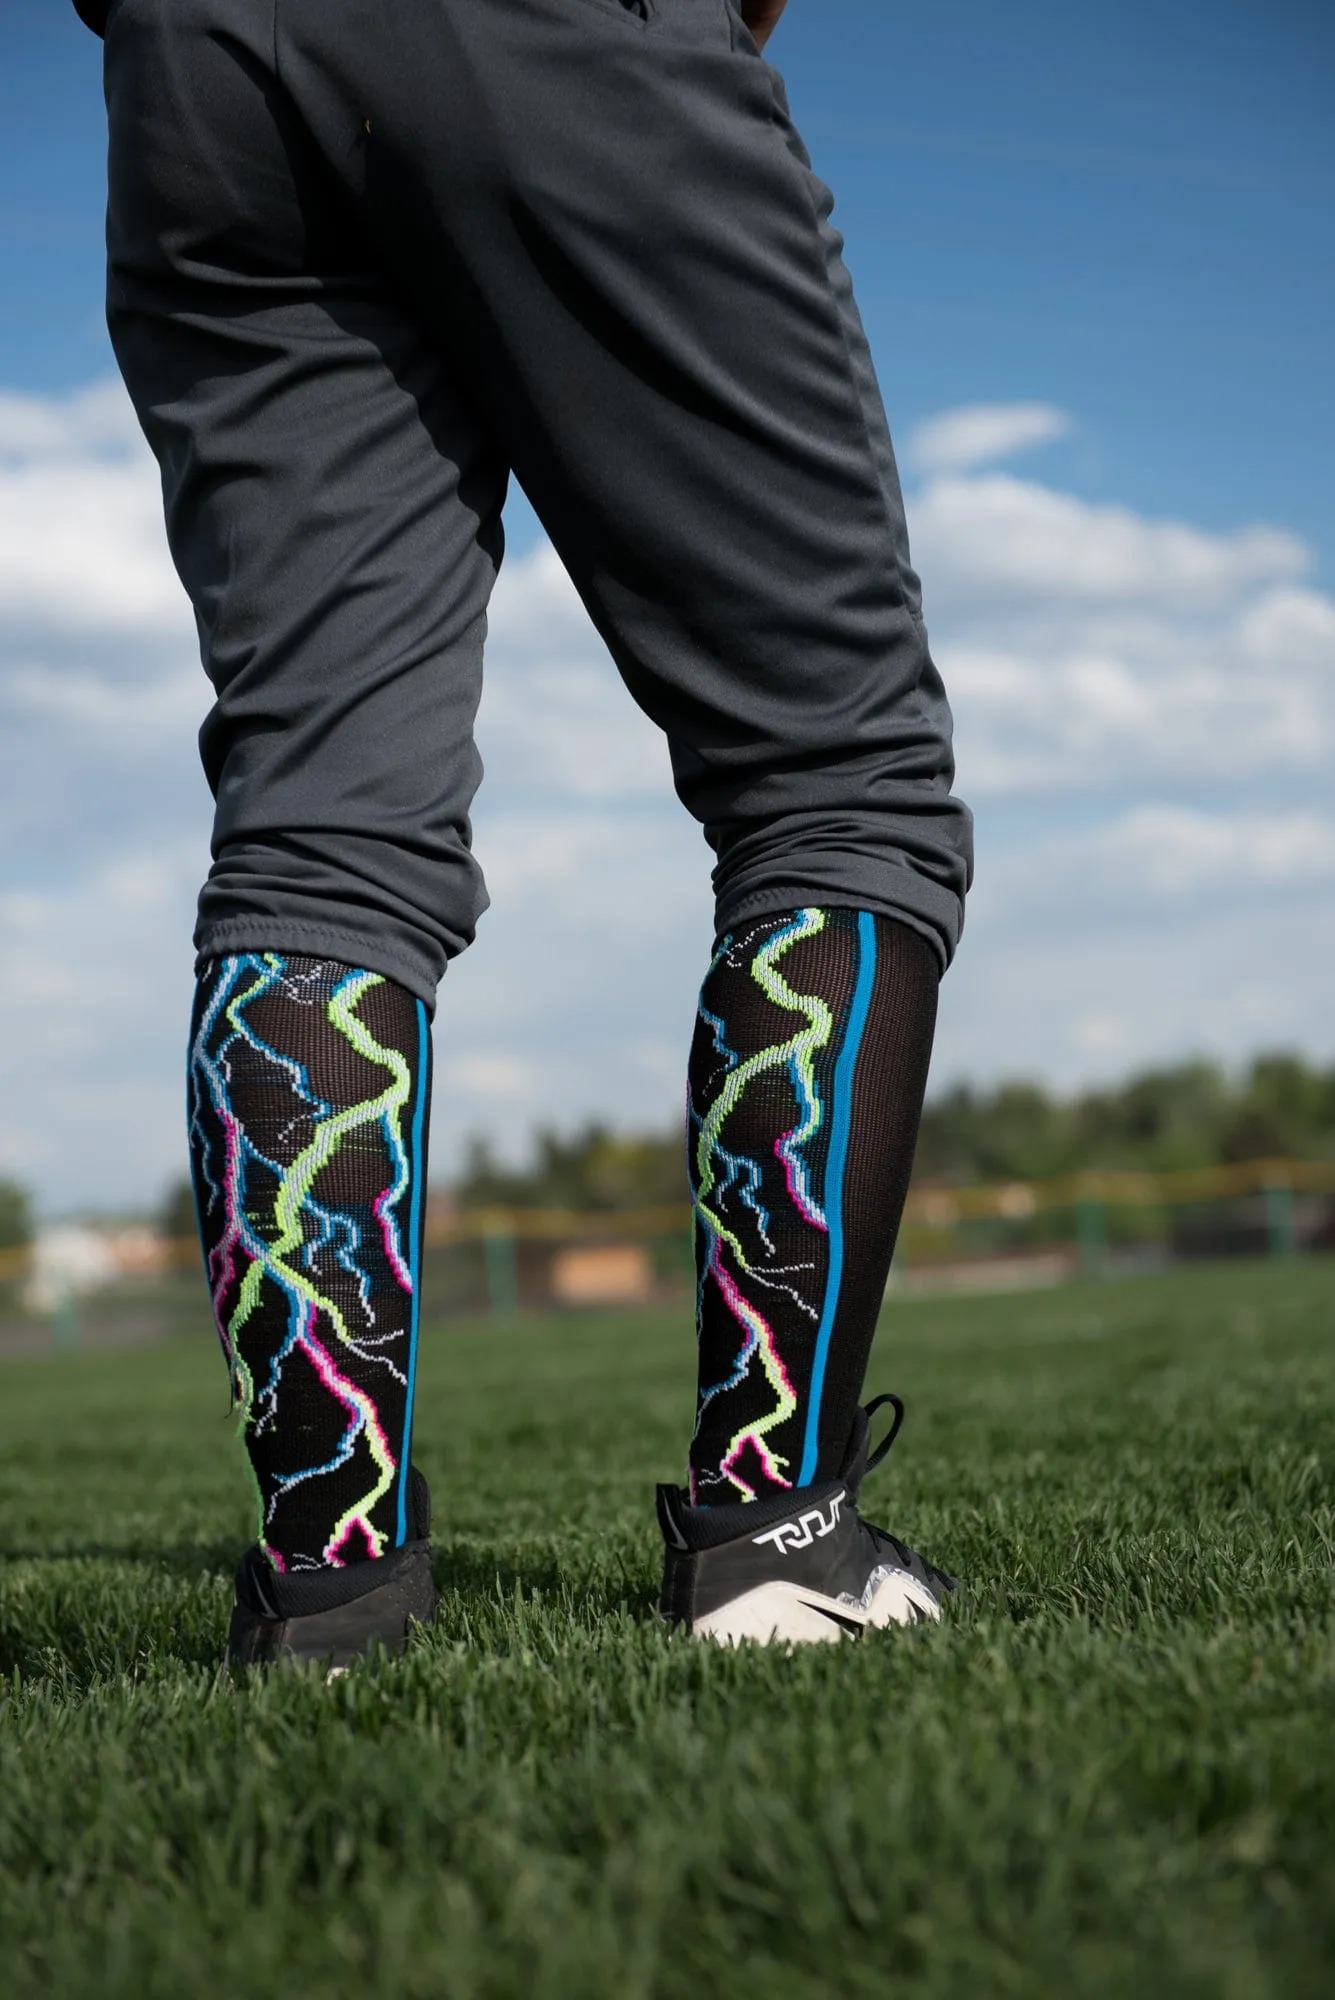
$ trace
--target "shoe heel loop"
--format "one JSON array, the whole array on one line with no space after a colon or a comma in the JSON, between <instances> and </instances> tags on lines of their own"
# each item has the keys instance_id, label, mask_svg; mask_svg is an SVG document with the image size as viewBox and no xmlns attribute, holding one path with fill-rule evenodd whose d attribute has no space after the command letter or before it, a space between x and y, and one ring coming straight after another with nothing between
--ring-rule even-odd
<instances>
[{"instance_id":1,"label":"shoe heel loop","mask_svg":"<svg viewBox=\"0 0 1335 2000\"><path fill-rule=\"evenodd\" d=\"M889 1405L894 1413L894 1419L887 1435L867 1457L865 1471L872 1471L885 1459L898 1436L904 1422L905 1408L902 1398L892 1393L888 1393L876 1397L865 1406L863 1413L867 1420L869 1429L871 1416L883 1406Z\"/></svg>"}]
</instances>

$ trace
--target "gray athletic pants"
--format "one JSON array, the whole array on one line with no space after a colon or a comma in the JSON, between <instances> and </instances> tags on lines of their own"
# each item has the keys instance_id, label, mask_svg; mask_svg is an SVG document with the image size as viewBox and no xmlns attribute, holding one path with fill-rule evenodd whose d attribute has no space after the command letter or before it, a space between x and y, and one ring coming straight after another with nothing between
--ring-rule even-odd
<instances>
[{"instance_id":1,"label":"gray athletic pants","mask_svg":"<svg viewBox=\"0 0 1335 2000\"><path fill-rule=\"evenodd\" d=\"M105 56L110 133L109 322L117 356L162 474L171 551L193 603L216 701L200 737L217 819L195 941L202 956L265 948L332 957L390 975L431 1004L447 960L469 943L486 899L469 832L486 605L501 555L500 511L511 468L524 486L633 696L668 736L677 791L713 846L719 926L807 903L857 906L900 919L931 939L945 964L958 938L970 864L970 816L951 794L950 711L925 638L889 435L824 188L811 171L781 91L728 0L113 0Z\"/></svg>"}]
</instances>

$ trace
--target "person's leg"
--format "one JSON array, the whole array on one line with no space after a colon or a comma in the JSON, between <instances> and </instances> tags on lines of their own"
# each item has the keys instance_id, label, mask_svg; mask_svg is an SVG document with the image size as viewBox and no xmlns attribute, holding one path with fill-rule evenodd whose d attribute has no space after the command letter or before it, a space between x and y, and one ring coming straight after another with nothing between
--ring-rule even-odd
<instances>
[{"instance_id":1,"label":"person's leg","mask_svg":"<svg viewBox=\"0 0 1335 2000\"><path fill-rule=\"evenodd\" d=\"M499 556L505 464L459 390L448 352L397 303L272 72L272 15L241 0L121 0L108 27L109 321L119 363L162 471L171 550L197 611L204 661L217 695L200 742L216 805L212 866L196 929L199 981L190 1052L191 1155L209 1278L258 1497L258 1542L239 1572L233 1658L297 1651L344 1660L374 1636L391 1645L432 1609L424 1486L409 1470L420 1232L429 1090L429 1013L446 959L468 943L485 897L469 845L468 810L480 769L473 743L486 600Z\"/></svg>"},{"instance_id":2,"label":"person's leg","mask_svg":"<svg viewBox=\"0 0 1335 2000\"><path fill-rule=\"evenodd\" d=\"M809 1485L843 1463L911 1161L935 1011L936 979L957 944L970 862L970 817L953 795L950 711L924 634L890 439L829 207L789 121L781 88L725 0L514 0L376 9L368 0L279 0L281 69L329 160L421 314L468 357L469 377L635 697L668 733L678 790L715 849L719 944L692 1066L701 1276L700 1419L690 1461L699 1499L728 1502Z\"/></svg>"},{"instance_id":3,"label":"person's leg","mask_svg":"<svg viewBox=\"0 0 1335 2000\"><path fill-rule=\"evenodd\" d=\"M425 365L426 407L464 379L486 427L518 469L634 695L669 734L678 788L717 852L718 923L725 934L754 918L851 909L917 931L943 965L956 944L969 865L968 813L951 795L950 717L922 629L890 445L827 206L788 123L780 90L724 0L434 0L386 11L363 0L279 0L268 22L240 0L216 0L235 17L208 48L251 82L281 138L257 159L217 77L197 108L205 130L149 191L159 203L200 180L218 199L211 227L170 212L144 243L125 240L117 346L164 467L177 556L197 603L222 699L205 747L219 792L219 856L200 931L201 949L317 951L388 974L419 995L471 931L478 896L464 832L472 697L492 495L484 446L457 449L484 491L452 564L457 586L436 622L422 584L423 529L468 488L429 453L403 455L390 435L413 417L378 391ZM336 176L348 206L310 234L305 196L271 240L236 254L262 188L317 185ZM145 14L167 44L205 0L120 0L109 56ZM137 109L155 144L173 117L175 75L162 74ZM383 300L378 258L435 341L434 351ZM420 722L403 788L385 787L386 750ZM413 705L441 660L449 662L450 716ZM422 791L423 748L441 748L448 781ZM470 436L462 406L446 429Z\"/></svg>"},{"instance_id":4,"label":"person's leg","mask_svg":"<svg viewBox=\"0 0 1335 2000\"><path fill-rule=\"evenodd\" d=\"M238 1665L294 1651L344 1664L371 1638L397 1644L411 1618L425 1623L436 1608L428 1552L429 1500L424 1479L410 1465L431 1036L425 1003L382 975L326 960L273 951L232 955L201 967L188 1063L191 1159L212 1304L227 1360L257 1500L259 1541L241 1564L229 1651Z\"/></svg>"},{"instance_id":5,"label":"person's leg","mask_svg":"<svg viewBox=\"0 0 1335 2000\"><path fill-rule=\"evenodd\" d=\"M415 1275L424 1187L431 1044L425 1003L381 975L325 960L268 952L235 955L206 964L197 991L189 1060L190 1135L201 1232L215 1315L243 1419L258 1504L261 1551L280 1576L365 1563L420 1538L407 1454L418 1317Z\"/></svg>"},{"instance_id":6,"label":"person's leg","mask_svg":"<svg viewBox=\"0 0 1335 2000\"><path fill-rule=\"evenodd\" d=\"M870 912L809 907L790 915L744 921L721 940L702 991L691 1060L689 1151L698 1237L700 1393L690 1456L690 1488L695 1503L748 1501L837 1477L848 1448L909 1177L931 1050L938 974L936 956L921 935Z\"/></svg>"},{"instance_id":7,"label":"person's leg","mask_svg":"<svg viewBox=\"0 0 1335 2000\"><path fill-rule=\"evenodd\" d=\"M468 810L482 771L472 732L480 692L485 610L500 556L506 465L477 414L451 347L400 303L357 216L313 147L275 72L273 0L120 0L109 22L105 58L109 122L108 321L118 364L162 473L168 542L199 623L203 661L217 696L199 741L215 805L212 863L194 937L201 961L239 951L296 951L382 972L431 1006L447 961L470 942L486 898L470 845Z\"/></svg>"}]
</instances>

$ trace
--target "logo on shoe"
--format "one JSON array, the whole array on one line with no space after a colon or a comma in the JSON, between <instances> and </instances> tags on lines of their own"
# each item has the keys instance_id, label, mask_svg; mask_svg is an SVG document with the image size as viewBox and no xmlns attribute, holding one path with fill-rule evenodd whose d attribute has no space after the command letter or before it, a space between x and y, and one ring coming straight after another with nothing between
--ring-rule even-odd
<instances>
[{"instance_id":1,"label":"logo on shoe","mask_svg":"<svg viewBox=\"0 0 1335 2000\"><path fill-rule=\"evenodd\" d=\"M841 1505L846 1496L842 1491L831 1500L828 1510L818 1507L802 1514L796 1519L787 1520L752 1538L755 1544L772 1543L781 1554L809 1547L814 1540L826 1537L834 1531L839 1522Z\"/></svg>"}]
</instances>

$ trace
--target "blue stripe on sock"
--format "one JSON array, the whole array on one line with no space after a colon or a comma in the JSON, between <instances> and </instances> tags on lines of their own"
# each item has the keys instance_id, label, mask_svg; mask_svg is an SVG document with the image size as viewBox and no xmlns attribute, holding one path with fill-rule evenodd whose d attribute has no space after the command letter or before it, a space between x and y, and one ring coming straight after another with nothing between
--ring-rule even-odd
<instances>
[{"instance_id":1,"label":"blue stripe on sock","mask_svg":"<svg viewBox=\"0 0 1335 2000\"><path fill-rule=\"evenodd\" d=\"M843 1186L852 1111L854 1073L873 991L876 968L876 921L870 912L858 912L859 961L844 1041L835 1065L830 1143L823 1200L829 1228L829 1257L823 1311L818 1332L810 1386L804 1450L797 1484L808 1485L814 1478L819 1456L818 1428L825 1373L841 1286L844 1257L843 1222Z\"/></svg>"},{"instance_id":2,"label":"blue stripe on sock","mask_svg":"<svg viewBox=\"0 0 1335 2000\"><path fill-rule=\"evenodd\" d=\"M404 1428L398 1506L397 1546L403 1546L407 1540L407 1503L420 1311L421 1271L421 1226L425 1199L423 1142L426 1116L426 1099L429 1068L429 1025L425 1004L418 998L418 1080L410 1147L410 1169L413 1181L410 1198L409 1252L408 1265L413 1281Z\"/></svg>"}]
</instances>

